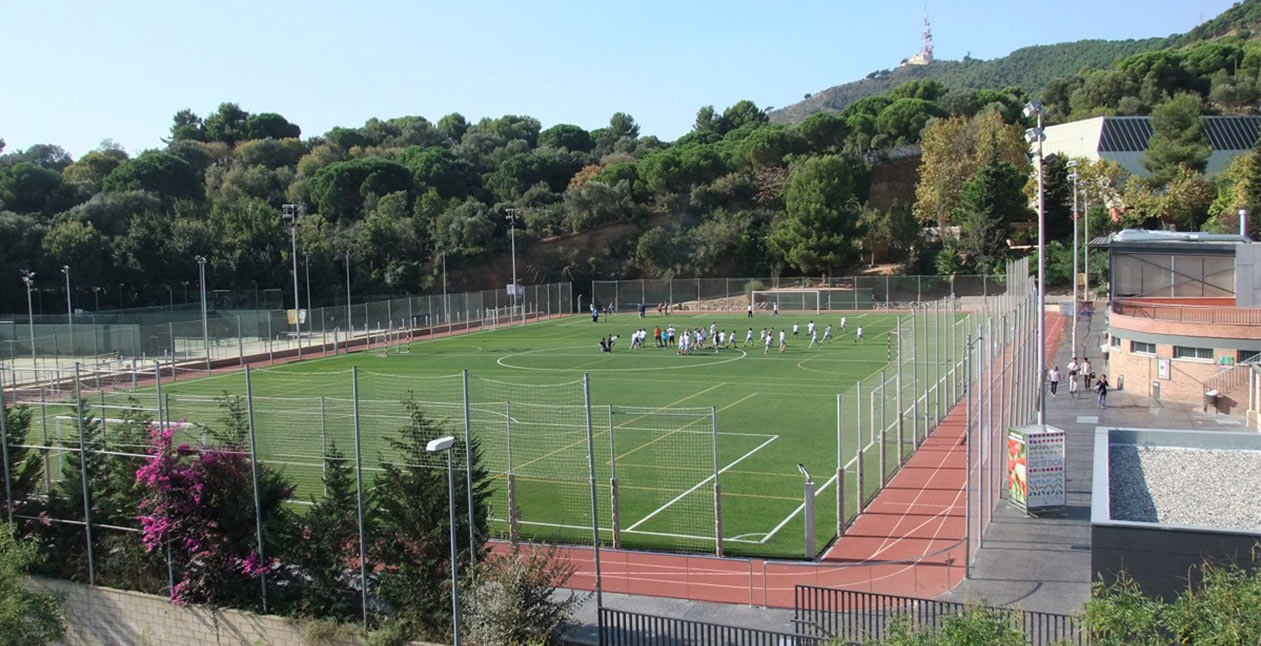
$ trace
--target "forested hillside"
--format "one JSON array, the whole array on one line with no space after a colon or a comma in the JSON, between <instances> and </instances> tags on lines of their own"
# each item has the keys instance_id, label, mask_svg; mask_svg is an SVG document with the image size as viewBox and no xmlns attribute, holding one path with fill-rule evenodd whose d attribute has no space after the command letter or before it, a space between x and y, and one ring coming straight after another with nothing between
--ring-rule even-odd
<instances>
[{"instance_id":1,"label":"forested hillside","mask_svg":"<svg viewBox=\"0 0 1261 646\"><path fill-rule=\"evenodd\" d=\"M832 87L808 96L802 101L772 112L771 117L774 123L795 123L816 112L838 112L858 99L883 93L909 80L933 79L952 89L994 89L1015 87L1032 96L1038 95L1054 79L1076 73L1084 68L1103 68L1125 56L1159 49L1169 44L1166 38L1151 38L1142 40L1109 41L1091 40L1021 48L1004 57L989 60L967 59L960 61L939 60L925 66L904 66L889 70L879 70L860 80Z\"/></svg>"}]
</instances>

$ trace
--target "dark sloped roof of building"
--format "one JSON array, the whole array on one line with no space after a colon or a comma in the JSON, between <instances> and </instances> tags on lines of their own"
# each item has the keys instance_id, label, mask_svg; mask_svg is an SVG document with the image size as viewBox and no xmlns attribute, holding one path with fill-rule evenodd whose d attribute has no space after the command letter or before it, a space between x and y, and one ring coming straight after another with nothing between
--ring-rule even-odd
<instances>
[{"instance_id":1,"label":"dark sloped roof of building","mask_svg":"<svg viewBox=\"0 0 1261 646\"><path fill-rule=\"evenodd\" d=\"M1099 152L1145 152L1153 132L1150 117L1104 117L1099 146ZM1257 141L1261 123L1261 116L1210 116L1204 118L1206 133L1214 150L1248 150Z\"/></svg>"}]
</instances>

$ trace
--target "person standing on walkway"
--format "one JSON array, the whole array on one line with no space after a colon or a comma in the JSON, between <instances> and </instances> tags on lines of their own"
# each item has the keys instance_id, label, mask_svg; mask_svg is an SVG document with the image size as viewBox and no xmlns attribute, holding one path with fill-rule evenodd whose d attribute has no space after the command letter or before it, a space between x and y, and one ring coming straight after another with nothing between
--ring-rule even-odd
<instances>
[{"instance_id":1,"label":"person standing on walkway","mask_svg":"<svg viewBox=\"0 0 1261 646\"><path fill-rule=\"evenodd\" d=\"M1079 388L1079 382L1078 378L1074 373L1070 372L1068 383L1068 391L1071 399L1076 399Z\"/></svg>"},{"instance_id":2,"label":"person standing on walkway","mask_svg":"<svg viewBox=\"0 0 1261 646\"><path fill-rule=\"evenodd\" d=\"M1092 389L1092 367L1089 359L1084 359L1080 367L1083 388L1088 391Z\"/></svg>"},{"instance_id":3,"label":"person standing on walkway","mask_svg":"<svg viewBox=\"0 0 1261 646\"><path fill-rule=\"evenodd\" d=\"M1101 375L1095 387L1095 391L1098 393L1098 404L1101 409L1106 408L1106 402L1109 386L1106 375Z\"/></svg>"},{"instance_id":4,"label":"person standing on walkway","mask_svg":"<svg viewBox=\"0 0 1261 646\"><path fill-rule=\"evenodd\" d=\"M1057 392L1061 377L1058 366L1054 366L1049 373L1050 392L1053 397L1057 397Z\"/></svg>"}]
</instances>

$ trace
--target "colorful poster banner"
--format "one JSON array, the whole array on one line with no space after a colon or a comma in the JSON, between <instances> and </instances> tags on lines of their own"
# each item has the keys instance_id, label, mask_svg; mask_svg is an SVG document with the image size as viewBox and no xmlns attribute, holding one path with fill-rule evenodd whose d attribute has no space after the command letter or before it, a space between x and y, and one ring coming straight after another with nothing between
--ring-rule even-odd
<instances>
[{"instance_id":1,"label":"colorful poster banner","mask_svg":"<svg viewBox=\"0 0 1261 646\"><path fill-rule=\"evenodd\" d=\"M1065 433L1058 429L1048 428L1044 431L1040 428L1010 429L1008 437L1008 458L1007 462L1009 501L1027 511L1065 506L1066 502L1065 469Z\"/></svg>"}]
</instances>

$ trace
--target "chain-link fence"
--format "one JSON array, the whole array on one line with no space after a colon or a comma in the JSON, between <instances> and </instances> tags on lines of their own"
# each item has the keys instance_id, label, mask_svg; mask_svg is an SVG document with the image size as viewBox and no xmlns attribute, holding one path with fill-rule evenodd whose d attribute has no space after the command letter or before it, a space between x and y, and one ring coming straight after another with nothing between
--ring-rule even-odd
<instances>
[{"instance_id":1,"label":"chain-link fence","mask_svg":"<svg viewBox=\"0 0 1261 646\"><path fill-rule=\"evenodd\" d=\"M182 373L207 372L219 367L242 366L247 363L329 355L350 348L401 348L413 340L476 329L489 329L573 312L575 305L571 282L524 286L516 301L503 289L374 300L338 306L299 310L231 308L232 298L210 306L203 318L200 307L186 306L170 308L78 313L73 316L12 314L0 318L0 361L10 383L67 382L76 363L95 374L147 371L155 360L162 365L166 375L179 378Z\"/></svg>"},{"instance_id":2,"label":"chain-link fence","mask_svg":"<svg viewBox=\"0 0 1261 646\"><path fill-rule=\"evenodd\" d=\"M980 275L943 276L925 275L921 276L882 276L759 278L689 278L592 281L589 304L630 312L642 305L653 310L659 305L684 310L742 312L751 304L758 310L770 311L776 307L784 311L850 311L881 309L906 310L912 305L954 298L968 303L1005 293L1006 276Z\"/></svg>"}]
</instances>

